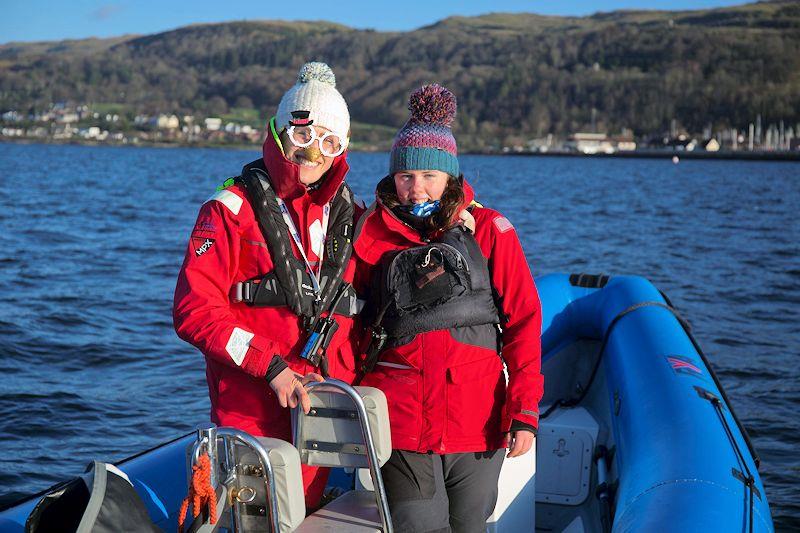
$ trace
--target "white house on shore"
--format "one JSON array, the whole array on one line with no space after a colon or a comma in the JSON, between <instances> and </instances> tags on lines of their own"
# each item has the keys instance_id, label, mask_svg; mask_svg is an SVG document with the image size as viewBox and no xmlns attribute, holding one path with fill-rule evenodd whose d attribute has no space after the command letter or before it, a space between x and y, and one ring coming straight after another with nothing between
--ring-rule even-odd
<instances>
[{"instance_id":1,"label":"white house on shore","mask_svg":"<svg viewBox=\"0 0 800 533\"><path fill-rule=\"evenodd\" d=\"M205 128L210 131L219 131L222 126L222 118L210 117L204 120Z\"/></svg>"},{"instance_id":2,"label":"white house on shore","mask_svg":"<svg viewBox=\"0 0 800 533\"><path fill-rule=\"evenodd\" d=\"M165 129L174 130L179 128L180 124L178 117L175 115L170 115L162 114L157 117L156 125L158 129Z\"/></svg>"},{"instance_id":3,"label":"white house on shore","mask_svg":"<svg viewBox=\"0 0 800 533\"><path fill-rule=\"evenodd\" d=\"M572 135L564 144L565 148L585 154L589 155L598 154L611 154L623 151L632 151L636 149L636 143L633 139L632 135L622 135L610 137L605 133L595 133L579 132Z\"/></svg>"}]
</instances>

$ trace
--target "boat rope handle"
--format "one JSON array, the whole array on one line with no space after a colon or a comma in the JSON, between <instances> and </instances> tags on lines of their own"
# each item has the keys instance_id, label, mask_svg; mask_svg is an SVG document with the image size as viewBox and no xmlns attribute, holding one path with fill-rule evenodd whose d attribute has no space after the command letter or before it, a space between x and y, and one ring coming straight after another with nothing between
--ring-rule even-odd
<instances>
[{"instance_id":1,"label":"boat rope handle","mask_svg":"<svg viewBox=\"0 0 800 533\"><path fill-rule=\"evenodd\" d=\"M178 517L178 532L183 533L184 524L190 501L193 509L193 516L195 519L199 516L202 509L208 506L209 518L209 524L216 524L216 510L217 505L216 496L216 492L211 484L211 465L209 455L206 453L199 456L197 463L192 466L192 477L189 487L187 496L182 502Z\"/></svg>"},{"instance_id":2,"label":"boat rope handle","mask_svg":"<svg viewBox=\"0 0 800 533\"><path fill-rule=\"evenodd\" d=\"M540 415L540 420L547 418L556 409L562 407L572 408L582 402L591 387L596 376L607 344L611 334L618 322L625 316L639 309L646 307L661 307L671 312L682 326L688 331L688 324L673 307L661 302L653 301L645 301L633 305L618 313L611 322L606 330L592 370L586 385L582 388L582 392L576 397L568 399L561 399L553 403L544 413Z\"/></svg>"},{"instance_id":3,"label":"boat rope handle","mask_svg":"<svg viewBox=\"0 0 800 533\"><path fill-rule=\"evenodd\" d=\"M748 513L749 527L748 531L752 533L754 525L754 495L761 499L761 493L755 485L755 479L735 438L723 410L723 401L712 393L696 385L694 387L698 394L701 398L710 402L714 409L719 419L735 453L737 459L742 469L742 473L733 467L731 472L733 476L741 481L749 491L749 506Z\"/></svg>"}]
</instances>

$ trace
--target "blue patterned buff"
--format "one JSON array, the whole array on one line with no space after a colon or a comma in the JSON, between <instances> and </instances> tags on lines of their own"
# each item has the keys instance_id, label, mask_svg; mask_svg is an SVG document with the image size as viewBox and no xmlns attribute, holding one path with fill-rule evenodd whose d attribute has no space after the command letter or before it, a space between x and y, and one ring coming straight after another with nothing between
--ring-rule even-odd
<instances>
[{"instance_id":1,"label":"blue patterned buff","mask_svg":"<svg viewBox=\"0 0 800 533\"><path fill-rule=\"evenodd\" d=\"M428 201L419 204L415 204L411 207L410 211L413 215L421 217L426 217L438 211L440 207L440 201L439 200L435 201Z\"/></svg>"}]
</instances>

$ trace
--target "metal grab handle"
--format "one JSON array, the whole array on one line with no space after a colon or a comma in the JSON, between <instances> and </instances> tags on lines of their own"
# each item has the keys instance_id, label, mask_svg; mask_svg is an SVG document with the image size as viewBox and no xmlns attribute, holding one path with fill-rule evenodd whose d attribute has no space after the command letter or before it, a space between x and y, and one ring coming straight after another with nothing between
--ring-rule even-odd
<instances>
[{"instance_id":1,"label":"metal grab handle","mask_svg":"<svg viewBox=\"0 0 800 533\"><path fill-rule=\"evenodd\" d=\"M370 474L375 490L376 502L381 520L383 533L393 533L388 502L380 470L380 466L367 415L366 407L362 398L353 387L340 380L330 378L322 382L313 382L306 385L308 391L318 388L330 387L338 390L350 397L356 407L361 424L362 435L366 445ZM298 442L300 424L296 425L294 439Z\"/></svg>"},{"instance_id":2,"label":"metal grab handle","mask_svg":"<svg viewBox=\"0 0 800 533\"><path fill-rule=\"evenodd\" d=\"M197 440L193 447L191 456L193 465L198 461L202 447L206 448L211 459L211 485L216 489L219 483L219 463L217 459L217 447L209 443L222 439L225 450L225 455L229 470L227 479L223 482L230 492L231 488L227 486L235 480L235 464L231 461L234 447L237 442L246 446L253 451L261 464L266 477L265 484L268 503L267 508L269 515L270 532L275 533L280 533L280 528L274 474L267 450L257 438L241 430L229 427L217 428L215 424L209 424L198 429ZM234 530L238 533L242 532L240 521L236 507L232 505L232 511L234 515ZM248 489L252 491L254 489L244 486L241 491Z\"/></svg>"}]
</instances>

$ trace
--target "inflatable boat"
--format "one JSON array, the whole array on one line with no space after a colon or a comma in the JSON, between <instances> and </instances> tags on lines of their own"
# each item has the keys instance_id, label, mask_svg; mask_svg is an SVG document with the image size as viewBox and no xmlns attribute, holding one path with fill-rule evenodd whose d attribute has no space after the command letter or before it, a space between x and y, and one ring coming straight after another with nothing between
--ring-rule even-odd
<instances>
[{"instance_id":1,"label":"inflatable boat","mask_svg":"<svg viewBox=\"0 0 800 533\"><path fill-rule=\"evenodd\" d=\"M543 307L542 346L545 387L537 446L536 528L557 531L773 531L772 518L758 471L758 456L688 325L664 294L643 278L630 276L548 275L536 280Z\"/></svg>"},{"instance_id":2,"label":"inflatable boat","mask_svg":"<svg viewBox=\"0 0 800 533\"><path fill-rule=\"evenodd\" d=\"M542 363L546 382L535 453L506 461L501 474L497 507L487 523L487 531L773 531L772 518L758 470L759 459L688 325L665 296L643 277L551 274L536 280L543 308ZM203 509L188 531L393 531L379 468L391 452L385 398L379 390L352 386L333 380L313 386L311 414L295 413L295 446L272 439L257 439L231 428L206 427L111 466L101 479L121 475L136 494L151 523L166 531L177 531L178 518L194 464L204 452L212 458L210 477L216 506ZM0 511L0 531L16 532L40 522L49 501L65 492L63 484ZM325 506L306 518L299 478L300 463L335 466ZM95 490L87 507L101 521ZM84 483L90 488L98 486L97 471ZM87 532L94 530L84 514L80 523Z\"/></svg>"}]
</instances>

